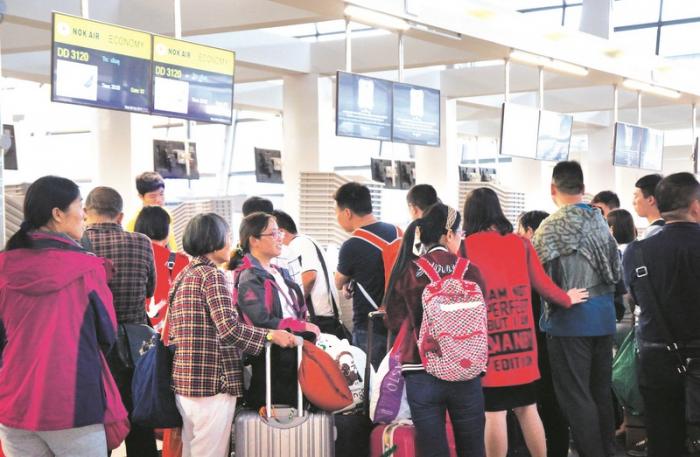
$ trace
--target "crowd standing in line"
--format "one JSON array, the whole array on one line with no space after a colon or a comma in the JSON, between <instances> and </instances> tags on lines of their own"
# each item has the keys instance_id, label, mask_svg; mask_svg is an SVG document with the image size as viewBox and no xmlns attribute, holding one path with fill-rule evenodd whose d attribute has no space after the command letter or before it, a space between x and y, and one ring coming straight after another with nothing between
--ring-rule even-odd
<instances>
[{"instance_id":1,"label":"crowd standing in line","mask_svg":"<svg viewBox=\"0 0 700 457\"><path fill-rule=\"evenodd\" d=\"M228 223L215 213L199 214L188 223L181 243L187 255L176 252L169 213L163 208L165 181L151 171L136 178L137 189L144 206L127 226L138 233L123 230L122 196L109 187L95 187L83 205L77 184L64 178L44 176L29 186L24 204L24 220L0 256L0 442L8 457L39 455L93 456L106 454L104 383L116 383L126 410L131 411L132 354L123 347L134 327L160 326L168 319L170 339L177 343L171 382L182 421L183 456L227 456L234 412L244 395L249 406L262 404L264 369L260 356L266 340L281 348L297 345L294 332L312 341L323 331L343 333L336 302L336 289L353 300L353 344L367 351L369 311L384 308L387 326L375 325L371 361L376 367L387 352L387 330L400 334L401 368L421 456L446 455L449 442L454 442L458 455L501 457L507 455L506 411L515 411L531 455L563 457L569 450L569 430L580 457L607 457L615 454L615 427L611 390L613 340L620 297L629 291L636 302L639 388L645 404L649 457L682 456L685 451L686 409L684 370L700 352L700 277L700 184L691 173L643 176L635 183L632 204L636 213L650 224L638 241L633 219L610 190L598 193L590 205L583 202L585 186L579 163L559 162L552 172L551 196L559 210L550 215L538 210L521 215L516 236L492 189L472 190L461 213L441 203L433 186L417 184L406 195L411 222L404 234L398 227L376 220L368 187L353 182L341 186L334 194L338 222L351 236L340 248L338 265L329 265L316 240L299 233L293 218L258 196L244 202L237 247ZM483 373L449 380L429 364L441 349L426 331L426 292L449 279L471 286L461 310L482 308L484 319L473 328L485 338ZM295 404L295 361L286 356L292 351L274 350L275 369L287 367L289 373L280 375L275 402ZM157 456L154 431L133 423L125 445L129 456ZM250 389L244 389L243 353L253 362ZM448 417L455 437L445 434Z\"/></svg>"}]
</instances>

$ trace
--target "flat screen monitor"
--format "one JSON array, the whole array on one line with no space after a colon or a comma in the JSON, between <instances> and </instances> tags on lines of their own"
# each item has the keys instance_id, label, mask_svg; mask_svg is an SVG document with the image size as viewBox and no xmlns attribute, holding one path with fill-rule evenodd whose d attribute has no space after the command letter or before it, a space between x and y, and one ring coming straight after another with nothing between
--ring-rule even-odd
<instances>
[{"instance_id":1,"label":"flat screen monitor","mask_svg":"<svg viewBox=\"0 0 700 457\"><path fill-rule=\"evenodd\" d=\"M154 140L153 146L155 171L165 178L176 179L199 179L199 174L197 164L196 143L192 142L160 140Z\"/></svg>"},{"instance_id":2,"label":"flat screen monitor","mask_svg":"<svg viewBox=\"0 0 700 457\"><path fill-rule=\"evenodd\" d=\"M58 13L53 13L51 70L52 74L51 101L76 104L141 113L149 113L151 96L151 51L152 41L149 33Z\"/></svg>"},{"instance_id":3,"label":"flat screen monitor","mask_svg":"<svg viewBox=\"0 0 700 457\"><path fill-rule=\"evenodd\" d=\"M478 169L474 167L459 166L459 182L478 182L480 179L480 175Z\"/></svg>"},{"instance_id":4,"label":"flat screen monitor","mask_svg":"<svg viewBox=\"0 0 700 457\"><path fill-rule=\"evenodd\" d=\"M649 170L660 171L662 170L663 160L664 136L663 131L649 128L644 128L640 152L640 168Z\"/></svg>"},{"instance_id":5,"label":"flat screen monitor","mask_svg":"<svg viewBox=\"0 0 700 457\"><path fill-rule=\"evenodd\" d=\"M480 171L481 178L481 182L491 182L495 181L496 177L496 169L494 168L481 168Z\"/></svg>"},{"instance_id":6,"label":"flat screen monitor","mask_svg":"<svg viewBox=\"0 0 700 457\"><path fill-rule=\"evenodd\" d=\"M272 150L259 148L255 148L254 152L255 158L255 168L256 182L273 183L283 183L282 173L281 150Z\"/></svg>"},{"instance_id":7,"label":"flat screen monitor","mask_svg":"<svg viewBox=\"0 0 700 457\"><path fill-rule=\"evenodd\" d=\"M436 147L440 145L440 91L435 89L401 83L393 83L393 106L392 141L420 145Z\"/></svg>"},{"instance_id":8,"label":"flat screen monitor","mask_svg":"<svg viewBox=\"0 0 700 457\"><path fill-rule=\"evenodd\" d=\"M387 141L391 141L392 135L392 82L357 74L342 72L337 72L336 97L336 135Z\"/></svg>"},{"instance_id":9,"label":"flat screen monitor","mask_svg":"<svg viewBox=\"0 0 700 457\"><path fill-rule=\"evenodd\" d=\"M416 181L415 176L415 162L411 161L395 161L395 170L397 182L396 183L396 188L403 189L409 189L414 186Z\"/></svg>"},{"instance_id":10,"label":"flat screen monitor","mask_svg":"<svg viewBox=\"0 0 700 457\"><path fill-rule=\"evenodd\" d=\"M661 172L662 166L664 138L662 131L648 128L636 125L617 122L615 126L613 157L613 165L620 166L647 169Z\"/></svg>"},{"instance_id":11,"label":"flat screen monitor","mask_svg":"<svg viewBox=\"0 0 700 457\"><path fill-rule=\"evenodd\" d=\"M10 170L18 170L17 156L16 147L16 143L14 129L14 125L9 125L3 124L3 135L6 135L9 139L10 143L8 148L4 152L4 164L3 168Z\"/></svg>"},{"instance_id":12,"label":"flat screen monitor","mask_svg":"<svg viewBox=\"0 0 700 457\"><path fill-rule=\"evenodd\" d=\"M153 88L152 113L159 115L196 121L226 124L232 124L232 116L234 85L235 53L229 50L211 47L166 37L153 35Z\"/></svg>"},{"instance_id":13,"label":"flat screen monitor","mask_svg":"<svg viewBox=\"0 0 700 457\"><path fill-rule=\"evenodd\" d=\"M373 181L384 183L385 188L395 188L394 170L392 161L387 159L371 158L371 172Z\"/></svg>"},{"instance_id":14,"label":"flat screen monitor","mask_svg":"<svg viewBox=\"0 0 700 457\"><path fill-rule=\"evenodd\" d=\"M503 103L502 112L499 153L502 155L535 159L537 155L539 116L539 111L537 108L509 103Z\"/></svg>"},{"instance_id":15,"label":"flat screen monitor","mask_svg":"<svg viewBox=\"0 0 700 457\"><path fill-rule=\"evenodd\" d=\"M541 110L540 113L538 134L536 158L540 160L557 161L564 161L568 160L569 151L573 121L573 116L549 111Z\"/></svg>"}]
</instances>

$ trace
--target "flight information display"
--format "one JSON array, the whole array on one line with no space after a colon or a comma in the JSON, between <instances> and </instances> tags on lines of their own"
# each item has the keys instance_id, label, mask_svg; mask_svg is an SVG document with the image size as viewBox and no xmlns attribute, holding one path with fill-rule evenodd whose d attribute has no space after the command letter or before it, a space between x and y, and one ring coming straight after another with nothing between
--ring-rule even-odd
<instances>
[{"instance_id":1,"label":"flight information display","mask_svg":"<svg viewBox=\"0 0 700 457\"><path fill-rule=\"evenodd\" d=\"M379 79L351 73L337 72L336 126L336 135L388 141L392 140L392 81Z\"/></svg>"},{"instance_id":2,"label":"flight information display","mask_svg":"<svg viewBox=\"0 0 700 457\"><path fill-rule=\"evenodd\" d=\"M396 142L400 142L418 145L433 146L440 146L440 91L435 89L402 83L393 83L393 107L392 140Z\"/></svg>"},{"instance_id":3,"label":"flight information display","mask_svg":"<svg viewBox=\"0 0 700 457\"><path fill-rule=\"evenodd\" d=\"M53 13L52 56L52 82L51 97L52 101L77 104L142 113L150 112L151 88L151 34L59 13Z\"/></svg>"},{"instance_id":4,"label":"flight information display","mask_svg":"<svg viewBox=\"0 0 700 457\"><path fill-rule=\"evenodd\" d=\"M198 121L231 124L232 119L235 55L233 51L196 44L161 36L153 35L153 101L151 109L152 114Z\"/></svg>"},{"instance_id":5,"label":"flight information display","mask_svg":"<svg viewBox=\"0 0 700 457\"><path fill-rule=\"evenodd\" d=\"M539 110L533 107L514 104L515 103L503 103L502 108L500 143L500 148L499 153L502 155L534 159L537 155L538 134L539 124Z\"/></svg>"},{"instance_id":6,"label":"flight information display","mask_svg":"<svg viewBox=\"0 0 700 457\"><path fill-rule=\"evenodd\" d=\"M566 115L554 112L541 110L540 113L538 135L536 158L541 160L554 161L558 162L568 160L573 121L572 115Z\"/></svg>"}]
</instances>

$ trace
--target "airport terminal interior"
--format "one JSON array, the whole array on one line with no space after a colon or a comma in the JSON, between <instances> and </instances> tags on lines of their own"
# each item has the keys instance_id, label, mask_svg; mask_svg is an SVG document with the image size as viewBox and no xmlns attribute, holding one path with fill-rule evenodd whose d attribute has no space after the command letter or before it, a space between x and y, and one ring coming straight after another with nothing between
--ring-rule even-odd
<instances>
[{"instance_id":1,"label":"airport terminal interior","mask_svg":"<svg viewBox=\"0 0 700 457\"><path fill-rule=\"evenodd\" d=\"M202 212L217 212L231 225L237 242L242 203L251 195L267 198L294 218L301 232L312 236L327 252L334 270L339 248L349 235L337 224L333 193L342 184L356 180L369 187L377 219L405 228L411 220L405 201L408 188L424 182L434 186L441 201L461 211L468 192L481 186L495 190L507 217L516 225L519 214L532 210L555 211L549 185L556 162L571 159L580 162L585 180L585 202L604 189L615 192L642 234L650 222L635 213L632 203L636 180L645 175L698 171L697 105L700 93L700 1L681 0L0 0L0 122L3 128L0 174L0 248L20 227L26 187L42 175L57 175L76 181L84 198L96 186L111 186L123 196L126 219L141 209L133 180L144 171L156 171L165 178L165 205L173 217L173 229L180 251L185 227L192 217ZM350 322L351 302L343 301L343 315Z\"/></svg>"}]
</instances>

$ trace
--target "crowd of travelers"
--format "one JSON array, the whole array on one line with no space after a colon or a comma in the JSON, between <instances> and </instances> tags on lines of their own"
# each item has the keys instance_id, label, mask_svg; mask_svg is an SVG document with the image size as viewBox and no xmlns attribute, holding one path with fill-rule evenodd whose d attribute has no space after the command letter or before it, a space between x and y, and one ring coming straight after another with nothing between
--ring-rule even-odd
<instances>
[{"instance_id":1,"label":"crowd of travelers","mask_svg":"<svg viewBox=\"0 0 700 457\"><path fill-rule=\"evenodd\" d=\"M198 214L187 223L178 253L169 212L164 207L165 181L155 172L139 174L135 184L143 206L124 226L123 197L111 187L96 187L83 200L74 181L56 176L39 177L26 191L23 222L0 254L0 450L7 456L109 456L105 390L115 384L126 412L133 413L134 340L144 328L175 343L170 384L181 419L181 456L228 457L236 408L259 408L266 404L266 345L271 345L273 404L297 405L297 352L286 349L333 334L367 353L367 363L377 370L388 351L398 353L418 454L424 457L448 455L506 457L509 445L508 414L515 417L531 457L566 457L572 448L581 457L615 456L616 436L626 432L629 403L613 387L613 359L623 333L633 332L635 370L624 376L638 388L647 438L636 446L652 457L680 457L687 453L687 427L694 407L690 382L700 344L700 185L693 174L647 175L636 182L631 206L649 224L640 237L633 218L612 191L602 191L586 203L583 171L576 161L565 161L553 167L550 195L558 210L523 212L515 226L505 215L496 193L487 186L469 192L461 212L443 203L432 186L418 183L406 195L411 222L405 229L376 219L369 189L356 181L342 185L334 194L337 222L350 236L340 247L336 265L317 241L299 231L293 218L261 196L246 199L237 237L227 221L215 213ZM157 431L133 421L124 440L127 456L158 457ZM352 301L352 332L348 332L339 314L340 296ZM377 310L385 319L370 321Z\"/></svg>"}]
</instances>

